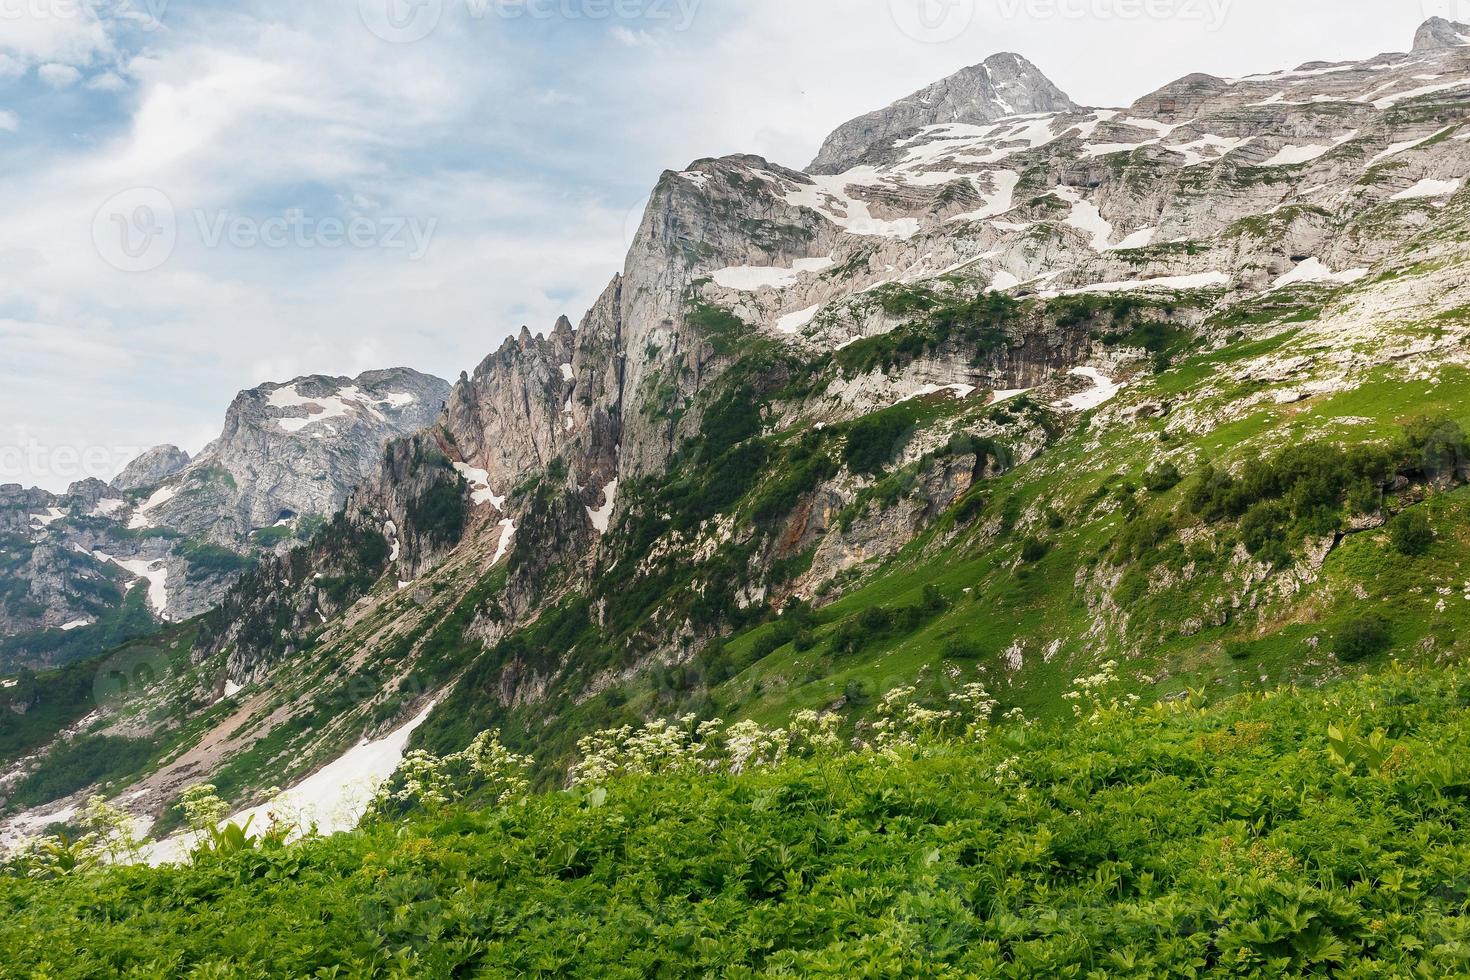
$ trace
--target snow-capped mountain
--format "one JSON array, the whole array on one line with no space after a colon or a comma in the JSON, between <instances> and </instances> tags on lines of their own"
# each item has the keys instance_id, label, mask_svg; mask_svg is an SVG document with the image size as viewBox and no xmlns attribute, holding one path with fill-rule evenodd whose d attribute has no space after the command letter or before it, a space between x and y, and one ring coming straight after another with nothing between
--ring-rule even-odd
<instances>
[{"instance_id":1,"label":"snow-capped mountain","mask_svg":"<svg viewBox=\"0 0 1470 980\"><path fill-rule=\"evenodd\" d=\"M146 598L141 612L163 621L188 619L213 607L254 556L281 550L307 537L343 505L352 489L377 472L385 442L429 425L442 410L450 388L444 381L405 369L370 372L355 379L307 377L241 392L229 408L221 436L194 458L170 445L151 450L129 464L109 486L94 479L75 484L60 496L11 486L0 491L0 528L6 533L3 572L6 600L0 607L0 637L6 637L11 663L25 662L32 641L42 663L55 640L26 640L26 634L71 633L115 619L134 587ZM79 633L67 639L79 641L92 633Z\"/></svg>"},{"instance_id":2,"label":"snow-capped mountain","mask_svg":"<svg viewBox=\"0 0 1470 980\"><path fill-rule=\"evenodd\" d=\"M1382 526L1390 500L1427 492L1407 477L1361 488L1366 513L1268 564L1229 533L1167 514L1134 521L1192 470L1333 433L1381 443L1409 412L1398 399L1457 390L1470 342L1470 27L1436 19L1420 29L1412 51L1234 79L1191 74L1125 107L1081 108L1021 57L1000 55L835 131L806 172L747 155L702 160L662 175L622 269L576 327L564 318L542 337L523 330L439 397L386 379L304 380L241 395L220 443L118 506L93 487L86 505L137 533L164 526L226 547L308 514L336 513L328 532L247 572L201 624L192 673L129 709L127 732L157 732L145 715L160 705L230 705L159 771L130 774L129 806L161 813L185 781L226 770L235 786L285 785L368 736L454 749L488 727L560 764L591 727L661 714L826 709L862 713L883 689L976 671L1028 710L1057 701L1056 682L1106 658L1144 660L1159 682L1204 669L1207 683L1235 683L1258 668L1222 651L1313 624L1336 599L1371 587L1357 569L1323 571L1346 537ZM78 502L17 494L12 509L37 514L31 537L67 534ZM1290 679L1331 675L1319 636L1291 633ZM1133 535L1174 564L1133 568L1114 546ZM1131 614L1148 596L1165 596L1154 619ZM1453 457L1432 478L1452 483L1466 467ZM1195 646L1154 661L1150 652L1187 639ZM1459 583L1433 583L1443 607Z\"/></svg>"}]
</instances>

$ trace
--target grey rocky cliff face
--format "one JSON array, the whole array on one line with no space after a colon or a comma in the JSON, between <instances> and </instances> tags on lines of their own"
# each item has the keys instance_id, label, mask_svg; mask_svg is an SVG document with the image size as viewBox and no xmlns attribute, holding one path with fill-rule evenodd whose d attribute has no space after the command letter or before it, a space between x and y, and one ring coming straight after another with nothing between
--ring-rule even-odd
<instances>
[{"instance_id":1,"label":"grey rocky cliff face","mask_svg":"<svg viewBox=\"0 0 1470 980\"><path fill-rule=\"evenodd\" d=\"M389 440L434 424L449 394L448 385L440 379L402 368L364 373L355 379L312 376L286 383L265 385L239 394L228 411L223 432L187 468L155 489L153 495L132 512L133 527L163 527L239 551L248 546L252 535L278 526L294 528L304 518L330 516L342 507L352 490L378 472L382 449Z\"/></svg>"},{"instance_id":2,"label":"grey rocky cliff face","mask_svg":"<svg viewBox=\"0 0 1470 980\"><path fill-rule=\"evenodd\" d=\"M155 486L184 469L191 461L191 455L175 446L165 445L151 449L130 462L111 483L111 488L124 493Z\"/></svg>"},{"instance_id":3,"label":"grey rocky cliff face","mask_svg":"<svg viewBox=\"0 0 1470 980\"><path fill-rule=\"evenodd\" d=\"M517 547L530 540L533 527L555 528L533 544L555 565L581 556L622 513L615 484L660 477L685 440L699 433L701 400L733 363L731 336L758 332L801 350L827 350L893 329L902 320L881 313L877 291L921 287L1005 290L1019 297L1176 288L1195 312L1264 292L1296 269L1308 283L1357 274L1392 255L1439 214L1435 187L1455 191L1466 176L1464 141L1441 136L1466 122L1463 103L1420 105L1429 96L1470 82L1470 48L1457 43L1458 28L1431 23L1420 34L1420 52L1229 80L1191 74L1119 110L1081 110L1024 59L1003 54L838 130L808 174L749 155L703 160L660 178L621 272L575 331L563 320L542 338L523 331L457 384L436 429L436 444L466 478L478 522L514 526ZM1089 339L1047 322L996 351L988 363L917 362L900 375L883 373L842 380L801 411L806 421L841 422L938 384L985 390L1042 386L1095 355ZM386 473L366 507L401 529L405 503ZM533 515L513 490L537 475L562 497ZM399 574L412 579L439 559L404 550Z\"/></svg>"},{"instance_id":4,"label":"grey rocky cliff face","mask_svg":"<svg viewBox=\"0 0 1470 980\"><path fill-rule=\"evenodd\" d=\"M1423 52L1470 46L1470 25L1450 21L1442 17L1434 17L1424 23L1417 32L1413 48L1414 52Z\"/></svg>"},{"instance_id":5,"label":"grey rocky cliff face","mask_svg":"<svg viewBox=\"0 0 1470 980\"><path fill-rule=\"evenodd\" d=\"M379 473L385 443L434 423L450 394L447 382L403 368L365 373L356 379L311 377L241 392L230 407L221 436L195 459L173 446L157 447L130 463L111 485L93 479L73 485L63 496L11 486L0 490L0 633L24 659L28 635L60 630L82 630L75 638L85 640L92 625L117 621L126 597L136 591L155 618L181 621L217 606L253 556L287 548L341 509L354 489Z\"/></svg>"},{"instance_id":6,"label":"grey rocky cliff face","mask_svg":"<svg viewBox=\"0 0 1470 980\"><path fill-rule=\"evenodd\" d=\"M984 124L1009 116L1067 111L1077 106L1034 65L1015 53L998 54L877 111L856 118L842 125L828 137L808 171L814 174L837 174L863 163L871 150L887 151L897 139L909 136L928 126L948 124Z\"/></svg>"}]
</instances>

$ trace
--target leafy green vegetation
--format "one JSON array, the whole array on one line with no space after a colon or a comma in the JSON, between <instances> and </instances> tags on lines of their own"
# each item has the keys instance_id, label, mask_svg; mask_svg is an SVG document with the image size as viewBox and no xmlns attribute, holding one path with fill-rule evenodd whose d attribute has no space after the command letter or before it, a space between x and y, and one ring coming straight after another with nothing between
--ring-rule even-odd
<instances>
[{"instance_id":1,"label":"leafy green vegetation","mask_svg":"<svg viewBox=\"0 0 1470 980\"><path fill-rule=\"evenodd\" d=\"M1196 697L1144 710L1104 705L1075 725L1007 724L975 739L924 739L883 752L817 753L731 775L681 767L479 809L447 804L411 820L301 844L209 847L185 868L115 867L79 874L52 860L52 880L0 879L0 957L14 975L559 976L1442 976L1463 975L1467 965L1464 885L1470 861L1461 828L1470 815L1470 735L1461 721L1470 696L1470 673L1458 667L1389 673L1325 690L1244 696L1207 708Z\"/></svg>"}]
</instances>

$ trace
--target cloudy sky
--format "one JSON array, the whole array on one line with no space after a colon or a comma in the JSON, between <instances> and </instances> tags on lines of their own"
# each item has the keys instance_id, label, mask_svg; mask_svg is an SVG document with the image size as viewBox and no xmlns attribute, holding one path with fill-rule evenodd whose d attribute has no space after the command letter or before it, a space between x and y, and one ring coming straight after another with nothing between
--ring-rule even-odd
<instances>
[{"instance_id":1,"label":"cloudy sky","mask_svg":"<svg viewBox=\"0 0 1470 980\"><path fill-rule=\"evenodd\" d=\"M661 170L707 156L749 151L800 168L832 127L1002 49L1025 53L1079 103L1120 106L1189 71L1234 75L1406 49L1417 24L1434 13L1470 20L1468 0L898 0L0 0L0 480L58 488L83 475L107 476L137 449L169 441L196 452L213 435L235 390L308 373L345 374L402 364L454 378L523 324L542 331L564 312L575 320L618 268L646 194Z\"/></svg>"}]
</instances>

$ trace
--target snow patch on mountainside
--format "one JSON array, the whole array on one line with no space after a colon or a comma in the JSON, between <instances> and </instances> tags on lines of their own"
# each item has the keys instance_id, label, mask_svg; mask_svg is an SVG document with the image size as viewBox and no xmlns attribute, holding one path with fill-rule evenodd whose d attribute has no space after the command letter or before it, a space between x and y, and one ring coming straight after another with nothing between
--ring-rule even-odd
<instances>
[{"instance_id":1,"label":"snow patch on mountainside","mask_svg":"<svg viewBox=\"0 0 1470 980\"><path fill-rule=\"evenodd\" d=\"M1420 181L1413 186L1392 196L1389 200L1396 201L1444 197L1457 193L1463 183L1463 179L1443 180L1425 179Z\"/></svg>"},{"instance_id":2,"label":"snow patch on mountainside","mask_svg":"<svg viewBox=\"0 0 1470 980\"><path fill-rule=\"evenodd\" d=\"M1207 272L1188 275L1159 277L1154 279L1105 282L1062 291L1049 291L1042 294L1045 299L1065 295L1103 293L1116 293L1159 289L1166 290L1186 290L1216 288L1230 285L1230 277L1220 272Z\"/></svg>"},{"instance_id":3,"label":"snow patch on mountainside","mask_svg":"<svg viewBox=\"0 0 1470 980\"><path fill-rule=\"evenodd\" d=\"M333 396L307 396L301 394L297 385L293 384L272 390L267 402L268 407L285 410L304 409L309 413L304 417L287 417L276 420L279 427L288 433L296 433L317 423L350 416L359 412L365 412L379 419L385 418L379 406L403 409L416 401L416 397L408 393L389 393L380 398L373 398L353 385L345 386Z\"/></svg>"},{"instance_id":4,"label":"snow patch on mountainside","mask_svg":"<svg viewBox=\"0 0 1470 980\"><path fill-rule=\"evenodd\" d=\"M125 561L119 561L117 557L108 559L120 569L148 583L148 604L161 620L169 620L169 570L164 566L162 560L151 561L146 558L131 558Z\"/></svg>"},{"instance_id":5,"label":"snow patch on mountainside","mask_svg":"<svg viewBox=\"0 0 1470 980\"><path fill-rule=\"evenodd\" d=\"M1318 258L1312 257L1302 262L1293 270L1275 280L1272 289L1279 289L1292 284L1330 282L1344 284L1355 282L1368 274L1369 270L1365 268L1353 269L1335 273Z\"/></svg>"},{"instance_id":6,"label":"snow patch on mountainside","mask_svg":"<svg viewBox=\"0 0 1470 980\"><path fill-rule=\"evenodd\" d=\"M29 515L31 520L43 527L48 527L57 521L62 519L67 516L67 512L59 508L51 507L43 514L33 514Z\"/></svg>"},{"instance_id":7,"label":"snow patch on mountainside","mask_svg":"<svg viewBox=\"0 0 1470 980\"><path fill-rule=\"evenodd\" d=\"M158 489L142 504L135 511L130 519L128 527L133 530L145 529L154 526L149 516L150 512L167 503L179 493L177 486L166 486Z\"/></svg>"},{"instance_id":8,"label":"snow patch on mountainside","mask_svg":"<svg viewBox=\"0 0 1470 980\"><path fill-rule=\"evenodd\" d=\"M249 820L251 833L256 836L268 829L272 813L297 825L298 835L315 828L317 833L326 836L355 829L381 784L391 776L401 762L412 733L426 721L433 707L431 702L419 715L385 737L375 741L364 740L336 760L267 803L235 813L226 822L244 826ZM183 861L203 836L191 832L145 847L143 860L154 866Z\"/></svg>"},{"instance_id":9,"label":"snow patch on mountainside","mask_svg":"<svg viewBox=\"0 0 1470 980\"><path fill-rule=\"evenodd\" d=\"M603 490L604 503L599 509L585 508L594 527L599 534L604 534L608 531L612 514L614 509L619 481L614 478Z\"/></svg>"},{"instance_id":10,"label":"snow patch on mountainside","mask_svg":"<svg viewBox=\"0 0 1470 980\"><path fill-rule=\"evenodd\" d=\"M1065 399L1055 404L1057 408L1076 411L1087 411L1098 407L1114 398L1125 385L1114 381L1092 367L1078 367L1068 372L1072 376L1083 377L1093 381L1093 388Z\"/></svg>"},{"instance_id":11,"label":"snow patch on mountainside","mask_svg":"<svg viewBox=\"0 0 1470 980\"><path fill-rule=\"evenodd\" d=\"M781 333L793 334L809 324L815 317L821 308L821 304L817 304L806 309L794 312L781 317L777 322L777 328Z\"/></svg>"},{"instance_id":12,"label":"snow patch on mountainside","mask_svg":"<svg viewBox=\"0 0 1470 980\"><path fill-rule=\"evenodd\" d=\"M501 521L498 525L502 530L495 554L492 560L492 565L497 564L504 558L509 551L516 531L515 523L508 518Z\"/></svg>"},{"instance_id":13,"label":"snow patch on mountainside","mask_svg":"<svg viewBox=\"0 0 1470 980\"><path fill-rule=\"evenodd\" d=\"M488 503L498 511L503 512L506 496L502 495L497 496L490 487L488 470L473 467L463 462L454 462L453 467L472 487L472 501L478 506Z\"/></svg>"}]
</instances>

